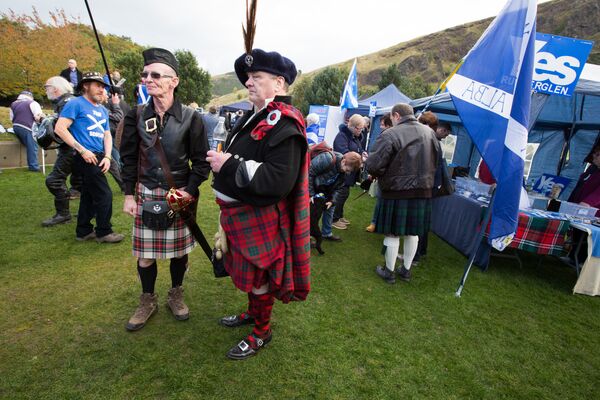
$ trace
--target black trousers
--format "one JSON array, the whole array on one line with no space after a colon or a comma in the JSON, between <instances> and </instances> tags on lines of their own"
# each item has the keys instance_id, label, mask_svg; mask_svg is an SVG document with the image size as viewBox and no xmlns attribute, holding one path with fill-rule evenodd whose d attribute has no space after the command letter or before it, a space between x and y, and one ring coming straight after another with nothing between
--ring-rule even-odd
<instances>
[{"instance_id":1,"label":"black trousers","mask_svg":"<svg viewBox=\"0 0 600 400\"><path fill-rule=\"evenodd\" d=\"M96 220L96 233L97 237L102 237L113 232L111 223L112 211L112 193L107 180L103 172L97 165L86 163L80 155L75 155L75 170L79 172L83 179L78 216L76 232L77 237L82 237L91 233L94 229L91 221L95 216ZM97 160L102 160L104 154L96 154Z\"/></svg>"},{"instance_id":2,"label":"black trousers","mask_svg":"<svg viewBox=\"0 0 600 400\"><path fill-rule=\"evenodd\" d=\"M345 185L340 189L338 197L338 201L335 205L333 220L334 222L338 220L344 216L344 206L349 196L350 192L350 187Z\"/></svg>"},{"instance_id":3,"label":"black trousers","mask_svg":"<svg viewBox=\"0 0 600 400\"><path fill-rule=\"evenodd\" d=\"M67 178L71 175L70 180L71 188L81 192L82 180L81 174L73 173L73 166L75 154L74 150L65 145L61 145L57 150L57 158L52 171L47 177L45 181L47 188L55 196L55 203L56 213L60 215L65 215L69 214L69 191L66 184Z\"/></svg>"}]
</instances>

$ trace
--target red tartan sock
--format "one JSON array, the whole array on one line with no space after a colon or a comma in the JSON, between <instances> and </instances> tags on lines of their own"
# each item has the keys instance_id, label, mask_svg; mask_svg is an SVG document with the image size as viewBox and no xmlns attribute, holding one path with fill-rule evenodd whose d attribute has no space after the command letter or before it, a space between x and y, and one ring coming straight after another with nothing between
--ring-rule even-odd
<instances>
[{"instance_id":1,"label":"red tartan sock","mask_svg":"<svg viewBox=\"0 0 600 400\"><path fill-rule=\"evenodd\" d=\"M241 318L239 319L244 319L248 316L252 317L254 316L252 313L252 303L253 299L252 296L252 292L248 293L248 306L247 311L242 312L239 317Z\"/></svg>"},{"instance_id":2,"label":"red tartan sock","mask_svg":"<svg viewBox=\"0 0 600 400\"><path fill-rule=\"evenodd\" d=\"M261 338L265 338L270 332L270 322L274 299L273 295L269 293L257 295L258 294L249 293L249 298L251 298L250 305L251 305L250 312L255 317L255 325L252 333Z\"/></svg>"}]
</instances>

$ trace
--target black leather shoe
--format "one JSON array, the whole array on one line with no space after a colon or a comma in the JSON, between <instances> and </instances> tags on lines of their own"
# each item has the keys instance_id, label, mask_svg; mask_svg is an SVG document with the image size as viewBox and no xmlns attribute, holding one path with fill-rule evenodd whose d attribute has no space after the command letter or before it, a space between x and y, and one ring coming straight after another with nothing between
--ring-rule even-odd
<instances>
[{"instance_id":1,"label":"black leather shoe","mask_svg":"<svg viewBox=\"0 0 600 400\"><path fill-rule=\"evenodd\" d=\"M402 266L398 273L399 278L404 281L409 282L411 281L411 271Z\"/></svg>"},{"instance_id":2,"label":"black leather shoe","mask_svg":"<svg viewBox=\"0 0 600 400\"><path fill-rule=\"evenodd\" d=\"M69 222L70 222L72 218L70 214L63 215L59 214L55 214L54 216L50 218L43 221L42 224L43 227L48 227Z\"/></svg>"},{"instance_id":3,"label":"black leather shoe","mask_svg":"<svg viewBox=\"0 0 600 400\"><path fill-rule=\"evenodd\" d=\"M230 349L226 355L229 358L235 360L243 360L255 355L261 348L265 346L270 342L272 338L272 334L270 333L266 338L262 339L252 334ZM256 343L254 349L251 344L252 342Z\"/></svg>"},{"instance_id":4,"label":"black leather shoe","mask_svg":"<svg viewBox=\"0 0 600 400\"><path fill-rule=\"evenodd\" d=\"M245 317L243 318L239 315L226 316L220 319L220 324L226 327L232 327L230 328L237 327L247 325L255 325L255 318L246 313L244 313Z\"/></svg>"},{"instance_id":5,"label":"black leather shoe","mask_svg":"<svg viewBox=\"0 0 600 400\"><path fill-rule=\"evenodd\" d=\"M396 283L395 274L393 271L391 271L384 266L377 266L376 269L376 274L389 284L394 284Z\"/></svg>"},{"instance_id":6,"label":"black leather shoe","mask_svg":"<svg viewBox=\"0 0 600 400\"><path fill-rule=\"evenodd\" d=\"M338 236L334 235L330 235L332 236L323 236L324 241L325 240L337 242L342 240L342 238Z\"/></svg>"}]
</instances>

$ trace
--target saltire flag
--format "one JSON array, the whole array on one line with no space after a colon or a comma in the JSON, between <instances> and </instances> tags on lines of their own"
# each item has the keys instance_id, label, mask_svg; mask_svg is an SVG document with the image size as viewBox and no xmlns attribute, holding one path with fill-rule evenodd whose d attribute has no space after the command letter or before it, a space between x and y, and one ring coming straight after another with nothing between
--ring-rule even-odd
<instances>
[{"instance_id":1,"label":"saltire flag","mask_svg":"<svg viewBox=\"0 0 600 400\"><path fill-rule=\"evenodd\" d=\"M358 87L356 65L357 67L357 60L355 59L345 84L342 96L340 100L340 107L343 109L358 108Z\"/></svg>"},{"instance_id":2,"label":"saltire flag","mask_svg":"<svg viewBox=\"0 0 600 400\"><path fill-rule=\"evenodd\" d=\"M136 89L137 91L137 103L138 105L142 105L148 103L151 97L148 94L146 86L143 84L138 84Z\"/></svg>"},{"instance_id":3,"label":"saltire flag","mask_svg":"<svg viewBox=\"0 0 600 400\"><path fill-rule=\"evenodd\" d=\"M495 198L492 208L492 218L489 235L489 242L500 251L510 243L517 228L519 203L523 188L523 174L528 132L532 75L535 51L536 0L509 0L500 13L494 20L467 55L463 63L447 85L457 111L465 127L497 182Z\"/></svg>"}]
</instances>

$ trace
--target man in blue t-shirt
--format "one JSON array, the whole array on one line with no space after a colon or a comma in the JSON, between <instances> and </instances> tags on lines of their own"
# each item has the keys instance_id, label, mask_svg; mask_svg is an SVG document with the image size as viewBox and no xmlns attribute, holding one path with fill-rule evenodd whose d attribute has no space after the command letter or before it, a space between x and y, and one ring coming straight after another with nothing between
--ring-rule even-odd
<instances>
[{"instance_id":1,"label":"man in blue t-shirt","mask_svg":"<svg viewBox=\"0 0 600 400\"><path fill-rule=\"evenodd\" d=\"M108 112L101 104L105 84L101 74L97 72L86 72L78 84L78 90L82 91L82 96L73 99L67 103L61 112L55 128L55 133L68 145L79 152L74 161L74 168L82 175L83 180L76 232L76 239L82 241L95 239L100 243L116 243L122 241L125 236L113 232L111 223L112 209L112 192L104 174L109 170L111 162L112 138L109 128ZM91 220L96 217L96 226L95 233Z\"/></svg>"}]
</instances>

